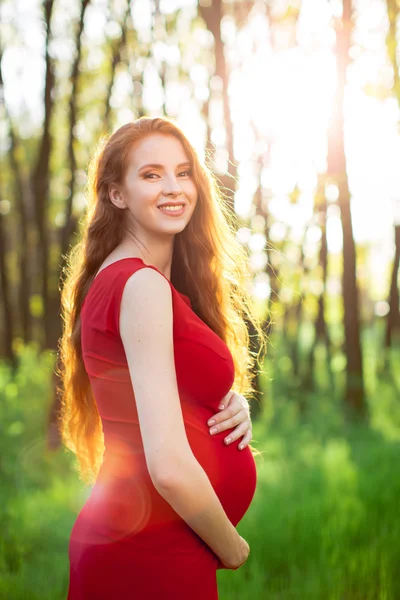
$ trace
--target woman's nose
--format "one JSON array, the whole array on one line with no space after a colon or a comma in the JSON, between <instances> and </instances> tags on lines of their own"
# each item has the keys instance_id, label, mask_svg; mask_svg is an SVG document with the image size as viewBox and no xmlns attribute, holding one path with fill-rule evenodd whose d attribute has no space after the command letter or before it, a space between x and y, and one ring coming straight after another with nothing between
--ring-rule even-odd
<instances>
[{"instance_id":1,"label":"woman's nose","mask_svg":"<svg viewBox=\"0 0 400 600\"><path fill-rule=\"evenodd\" d=\"M164 184L164 189L165 193L169 194L178 195L182 192L182 190L179 184L175 178L166 178Z\"/></svg>"}]
</instances>

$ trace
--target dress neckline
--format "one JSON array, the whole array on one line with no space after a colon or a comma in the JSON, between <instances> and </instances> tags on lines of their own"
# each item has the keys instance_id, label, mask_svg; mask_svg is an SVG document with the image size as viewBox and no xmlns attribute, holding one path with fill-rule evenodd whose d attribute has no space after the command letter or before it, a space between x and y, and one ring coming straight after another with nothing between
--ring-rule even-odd
<instances>
[{"instance_id":1,"label":"dress neckline","mask_svg":"<svg viewBox=\"0 0 400 600\"><path fill-rule=\"evenodd\" d=\"M187 299L191 304L190 297L178 291L172 283L158 268L153 265L149 265L145 263L143 259L139 257L124 257L116 260L104 267L99 271L97 273L92 283L91 288L95 282L104 270L105 271L114 265L123 261L130 260L138 260L142 262L146 266L151 267L157 270L170 284L177 293L185 299Z\"/></svg>"}]
</instances>

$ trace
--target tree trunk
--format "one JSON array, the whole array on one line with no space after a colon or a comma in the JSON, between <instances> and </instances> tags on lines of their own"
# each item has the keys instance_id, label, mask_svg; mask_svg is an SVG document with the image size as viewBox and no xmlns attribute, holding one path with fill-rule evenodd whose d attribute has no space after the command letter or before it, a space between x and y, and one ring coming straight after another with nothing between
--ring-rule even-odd
<instances>
[{"instance_id":1,"label":"tree trunk","mask_svg":"<svg viewBox=\"0 0 400 600\"><path fill-rule=\"evenodd\" d=\"M347 359L345 401L348 408L360 416L366 413L360 333L359 304L358 291L356 279L356 254L350 206L350 194L348 183L344 142L344 128L343 101L347 67L349 63L349 49L352 23L351 18L352 14L351 0L343 0L343 18L336 23L337 86L328 142L328 172L335 180L338 186L339 192L338 204L340 208L343 233L343 272L342 276L344 311L345 349Z\"/></svg>"},{"instance_id":2,"label":"tree trunk","mask_svg":"<svg viewBox=\"0 0 400 600\"><path fill-rule=\"evenodd\" d=\"M64 224L60 232L61 269L64 263L64 258L67 253L75 222L72 218L73 200L75 189L75 175L77 164L74 146L74 130L77 118L77 101L78 89L79 71L81 59L82 37L84 26L84 18L86 9L91 0L82 0L79 23L78 24L75 42L76 53L71 72L71 77L72 89L69 104L69 111L68 128L69 132L68 145L68 153L70 177L68 184L69 192L66 204Z\"/></svg>"},{"instance_id":3,"label":"tree trunk","mask_svg":"<svg viewBox=\"0 0 400 600\"><path fill-rule=\"evenodd\" d=\"M10 164L14 179L14 197L20 226L19 229L20 236L18 253L19 263L19 279L18 294L19 320L21 324L21 331L16 331L17 335L21 335L25 343L31 342L32 326L29 302L30 300L30 287L29 266L30 247L28 233L27 208L29 195L29 186L24 177L21 171L18 156L19 145L17 139L9 113L4 102L4 108L6 120L8 124L10 140ZM2 62L2 52L0 49L0 89L3 89L4 85L1 66Z\"/></svg>"},{"instance_id":4,"label":"tree trunk","mask_svg":"<svg viewBox=\"0 0 400 600\"><path fill-rule=\"evenodd\" d=\"M72 90L69 105L69 128L68 153L70 176L69 185L69 193L66 204L64 224L60 233L60 261L58 275L58 280L62 287L61 275L66 262L69 244L77 224L72 212L75 187L75 176L77 165L74 144L74 129L77 118L77 103L79 72L81 60L82 37L85 12L91 0L82 0L80 17L77 29L75 42L76 52L71 73ZM57 386L62 385L54 371L52 381L53 397L50 406L48 420L47 437L48 449L56 449L61 442L58 430L57 423L60 407L60 398L57 392ZM57 293L52 300L52 307L53 325L48 337L50 347L56 348L62 332L62 322L60 317L61 305L61 298L57 285Z\"/></svg>"},{"instance_id":5,"label":"tree trunk","mask_svg":"<svg viewBox=\"0 0 400 600\"><path fill-rule=\"evenodd\" d=\"M326 351L326 366L330 381L331 390L334 392L335 382L331 366L331 343L325 313L326 288L327 284L328 268L327 224L327 202L324 190L324 186L320 184L318 188L316 199L315 212L318 217L318 223L321 229L321 241L319 255L319 265L322 270L322 292L318 299L318 310L314 326L314 338L309 357L308 366L304 382L307 389L313 389L315 384L315 354L319 342L324 342Z\"/></svg>"},{"instance_id":6,"label":"tree trunk","mask_svg":"<svg viewBox=\"0 0 400 600\"><path fill-rule=\"evenodd\" d=\"M7 246L5 236L5 228L4 217L0 210L0 275L2 312L3 320L4 342L3 353L6 359L9 360L13 368L16 368L17 363L15 354L13 350L13 324L10 293L9 282L6 265L6 258Z\"/></svg>"},{"instance_id":7,"label":"tree trunk","mask_svg":"<svg viewBox=\"0 0 400 600\"><path fill-rule=\"evenodd\" d=\"M389 303L389 312L387 317L385 337L386 361L388 367L388 350L392 343L393 331L400 328L399 291L397 281L399 268L400 252L400 225L398 221L399 217L395 214L394 228L395 246L395 255L393 265L388 303ZM393 68L393 89L400 108L400 79L398 59L397 25L399 14L399 7L396 0L386 0L389 25L386 41L388 55ZM394 211L398 211L397 205Z\"/></svg>"},{"instance_id":8,"label":"tree trunk","mask_svg":"<svg viewBox=\"0 0 400 600\"><path fill-rule=\"evenodd\" d=\"M392 270L389 297L389 312L387 316L385 338L385 349L387 350L391 347L393 332L400 329L399 302L399 292L397 283L400 260L400 225L396 225L394 229L395 233L395 255Z\"/></svg>"},{"instance_id":9,"label":"tree trunk","mask_svg":"<svg viewBox=\"0 0 400 600\"><path fill-rule=\"evenodd\" d=\"M234 197L237 173L237 167L234 160L233 143L233 126L229 102L228 89L229 79L228 70L224 54L224 45L221 36L221 23L223 16L222 0L217 0L206 7L199 5L198 9L201 16L204 20L208 29L213 35L215 43L215 75L221 79L222 83L222 95L224 118L224 126L226 134L226 148L228 152L228 173L219 177L224 188L230 210L234 215Z\"/></svg>"},{"instance_id":10,"label":"tree trunk","mask_svg":"<svg viewBox=\"0 0 400 600\"><path fill-rule=\"evenodd\" d=\"M46 35L45 44L45 80L44 103L44 119L42 136L38 150L38 157L32 179L32 188L34 197L36 225L38 236L38 246L37 251L40 279L40 284L43 307L43 314L44 336L41 342L42 347L51 347L51 316L48 285L49 281L49 245L48 222L48 212L50 169L50 158L52 143L50 131L50 123L54 107L53 90L55 80L52 61L49 51L51 32L50 26L54 0L44 0L43 5L45 20Z\"/></svg>"}]
</instances>

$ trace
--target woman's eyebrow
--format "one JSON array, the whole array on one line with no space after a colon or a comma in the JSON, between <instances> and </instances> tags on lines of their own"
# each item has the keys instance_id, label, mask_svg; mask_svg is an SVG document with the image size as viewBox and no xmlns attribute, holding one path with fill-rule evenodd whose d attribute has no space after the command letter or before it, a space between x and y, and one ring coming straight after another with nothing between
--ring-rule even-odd
<instances>
[{"instance_id":1,"label":"woman's eyebrow","mask_svg":"<svg viewBox=\"0 0 400 600\"><path fill-rule=\"evenodd\" d=\"M138 169L138 172L142 171L143 169L151 167L152 168L156 168L163 169L164 167L163 165L154 163L152 163L144 165ZM177 164L177 168L181 168L185 166L190 166L191 163L187 161L178 165Z\"/></svg>"}]
</instances>

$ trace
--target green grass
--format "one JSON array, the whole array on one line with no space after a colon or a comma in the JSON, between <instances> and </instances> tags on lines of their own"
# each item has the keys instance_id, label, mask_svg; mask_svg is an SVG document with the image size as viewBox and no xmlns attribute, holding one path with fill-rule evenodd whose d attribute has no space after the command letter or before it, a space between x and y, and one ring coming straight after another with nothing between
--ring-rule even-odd
<instances>
[{"instance_id":1,"label":"green grass","mask_svg":"<svg viewBox=\"0 0 400 600\"><path fill-rule=\"evenodd\" d=\"M353 427L346 435L320 439L306 426L302 426L292 435L279 436L270 429L262 445L264 451L263 464L259 464L259 478L256 497L247 515L239 526L239 532L250 542L251 552L249 560L232 578L230 573L223 572L220 576L222 599L238 598L371 600L400 598L400 584L396 575L400 561L400 522L398 516L398 500L400 496L399 461L399 446L397 442L388 442L379 434L366 429Z\"/></svg>"},{"instance_id":2,"label":"green grass","mask_svg":"<svg viewBox=\"0 0 400 600\"><path fill-rule=\"evenodd\" d=\"M336 373L338 385L333 391L323 373L324 356L317 363L319 390L305 393L291 371L291 363L283 348L274 349L267 362L268 376L262 379L265 389L265 408L253 429L253 443L263 454L257 458L258 482L255 500L237 529L252 548L249 559L239 571L218 571L220 600L272 599L279 600L398 600L400 593L398 574L400 566L400 523L398 507L400 495L400 414L398 381L376 375L374 354L367 351L365 359L368 365L369 421L358 425L346 422L341 409L341 369ZM35 346L22 350L20 368L14 378L4 365L0 365L0 420L2 424L0 476L0 532L0 600L65 600L68 583L68 540L73 523L89 491L79 482L70 458L65 452L50 453L46 448L45 425L50 393L48 381L52 360L49 355L38 356Z\"/></svg>"}]
</instances>

